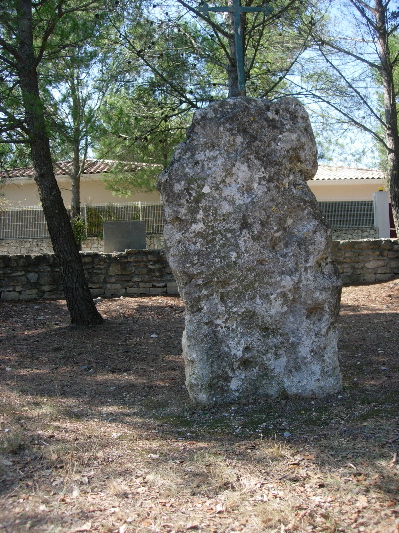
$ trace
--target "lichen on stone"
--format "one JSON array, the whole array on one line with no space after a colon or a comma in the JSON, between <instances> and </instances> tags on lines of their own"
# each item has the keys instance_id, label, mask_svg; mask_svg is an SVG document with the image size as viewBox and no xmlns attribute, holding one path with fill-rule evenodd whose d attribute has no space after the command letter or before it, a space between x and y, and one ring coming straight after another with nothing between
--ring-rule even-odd
<instances>
[{"instance_id":1,"label":"lichen on stone","mask_svg":"<svg viewBox=\"0 0 399 533\"><path fill-rule=\"evenodd\" d=\"M186 139L178 148L170 165L160 176L159 185L165 208L165 243L166 253L186 308L186 328L183 340L187 387L192 400L204 404L222 403L282 394L306 396L321 396L341 389L341 379L337 358L337 319L341 285L339 275L331 257L331 232L324 222L316 200L306 183L317 171L317 151L308 116L300 103L293 98L284 98L276 102L246 98L235 98L218 102L196 113Z\"/></svg>"}]
</instances>

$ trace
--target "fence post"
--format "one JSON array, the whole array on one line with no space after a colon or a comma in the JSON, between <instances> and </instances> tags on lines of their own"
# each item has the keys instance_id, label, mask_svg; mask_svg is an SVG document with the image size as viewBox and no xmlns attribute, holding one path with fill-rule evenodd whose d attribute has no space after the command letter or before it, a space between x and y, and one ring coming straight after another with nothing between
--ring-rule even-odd
<instances>
[{"instance_id":1,"label":"fence post","mask_svg":"<svg viewBox=\"0 0 399 533\"><path fill-rule=\"evenodd\" d=\"M81 216L83 217L85 229L85 234L87 238L88 231L87 218L87 212L86 205L85 203L82 207L81 212Z\"/></svg>"},{"instance_id":2,"label":"fence post","mask_svg":"<svg viewBox=\"0 0 399 533\"><path fill-rule=\"evenodd\" d=\"M390 230L389 209L389 205L388 192L380 190L377 192L373 193L374 219L374 225L378 228L379 234L380 239L390 238Z\"/></svg>"}]
</instances>

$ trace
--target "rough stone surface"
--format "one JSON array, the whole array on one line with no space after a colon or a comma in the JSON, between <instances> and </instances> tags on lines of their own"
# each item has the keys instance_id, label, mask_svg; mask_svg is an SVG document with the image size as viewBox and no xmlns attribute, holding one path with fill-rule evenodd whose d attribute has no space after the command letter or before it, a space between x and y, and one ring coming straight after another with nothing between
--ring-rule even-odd
<instances>
[{"instance_id":1,"label":"rough stone surface","mask_svg":"<svg viewBox=\"0 0 399 533\"><path fill-rule=\"evenodd\" d=\"M183 351L186 367L186 382L190 396L196 403L209 404L280 395L319 396L340 390L341 379L337 358L337 336L336 323L340 294L340 276L331 258L331 240L329 231L323 222L315 197L305 182L314 176L317 168L316 147L307 114L297 99L285 98L277 102L245 98L236 98L218 102L196 113L186 139L178 148L170 165L160 176L159 185L164 202L166 223L164 232L166 253L186 307L185 331L183 337Z\"/></svg>"}]
</instances>

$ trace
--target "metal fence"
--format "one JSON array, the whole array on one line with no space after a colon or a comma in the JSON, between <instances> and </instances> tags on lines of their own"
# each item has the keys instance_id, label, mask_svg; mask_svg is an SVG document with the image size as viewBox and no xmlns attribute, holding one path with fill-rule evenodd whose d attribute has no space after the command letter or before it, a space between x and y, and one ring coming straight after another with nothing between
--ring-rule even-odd
<instances>
[{"instance_id":1,"label":"metal fence","mask_svg":"<svg viewBox=\"0 0 399 533\"><path fill-rule=\"evenodd\" d=\"M27 207L25 208L7 208L4 210L0 211L0 239L32 239L48 237L47 225L44 216L42 209L39 207Z\"/></svg>"},{"instance_id":2,"label":"metal fence","mask_svg":"<svg viewBox=\"0 0 399 533\"><path fill-rule=\"evenodd\" d=\"M320 208L326 221L333 229L350 228L373 228L375 224L374 215L374 208L373 201L337 201L335 202L319 202Z\"/></svg>"},{"instance_id":3,"label":"metal fence","mask_svg":"<svg viewBox=\"0 0 399 533\"><path fill-rule=\"evenodd\" d=\"M96 236L101 237L103 232L103 222L115 220L118 221L128 221L137 220L146 221L146 234L162 234L164 223L163 209L161 202L134 202L136 203L116 204L105 204L93 206L83 206L81 210L81 215L85 223L87 237Z\"/></svg>"},{"instance_id":4,"label":"metal fence","mask_svg":"<svg viewBox=\"0 0 399 533\"><path fill-rule=\"evenodd\" d=\"M93 236L102 237L104 221L115 220L123 221L142 220L146 222L146 234L162 234L164 223L163 209L161 202L135 202L122 204L105 204L92 206L84 205L81 211L81 215L85 223L86 234L89 238ZM49 236L42 209L38 207L27 207L25 208L8 208L0 212L0 239L26 239L45 238ZM333 229L350 228L374 228L374 210L372 201L345 201L341 202L318 202L325 219Z\"/></svg>"},{"instance_id":5,"label":"metal fence","mask_svg":"<svg viewBox=\"0 0 399 533\"><path fill-rule=\"evenodd\" d=\"M102 237L103 231L103 222L111 220L127 221L136 220L142 220L146 222L146 234L162 234L164 223L163 210L161 202L133 202L135 203L117 204L107 204L91 206L86 205L82 206L81 215L85 225L86 236L90 237L94 236L98 237ZM28 207L24 208L8 208L0 212L0 239L29 239L48 238L49 236L46 223L42 209L39 207Z\"/></svg>"}]
</instances>

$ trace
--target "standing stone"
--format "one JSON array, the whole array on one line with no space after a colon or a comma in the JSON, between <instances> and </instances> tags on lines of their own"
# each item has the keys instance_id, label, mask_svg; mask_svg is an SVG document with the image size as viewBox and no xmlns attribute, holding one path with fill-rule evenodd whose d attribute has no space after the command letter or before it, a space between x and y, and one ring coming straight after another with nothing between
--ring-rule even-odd
<instances>
[{"instance_id":1,"label":"standing stone","mask_svg":"<svg viewBox=\"0 0 399 533\"><path fill-rule=\"evenodd\" d=\"M161 174L159 184L165 208L165 244L167 256L186 307L185 329L183 341L187 388L192 399L202 405L280 395L319 396L338 391L342 386L337 356L337 319L341 285L337 269L332 261L330 231L324 223L315 198L306 183L317 171L317 150L307 114L297 99L284 98L276 102L246 98L236 98L217 102L196 113L185 142L179 146L169 167Z\"/></svg>"}]
</instances>

